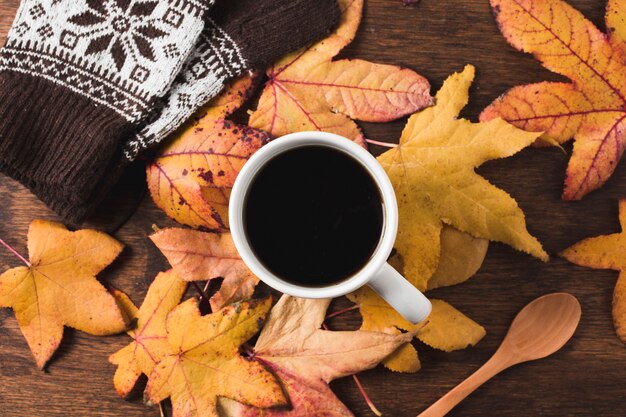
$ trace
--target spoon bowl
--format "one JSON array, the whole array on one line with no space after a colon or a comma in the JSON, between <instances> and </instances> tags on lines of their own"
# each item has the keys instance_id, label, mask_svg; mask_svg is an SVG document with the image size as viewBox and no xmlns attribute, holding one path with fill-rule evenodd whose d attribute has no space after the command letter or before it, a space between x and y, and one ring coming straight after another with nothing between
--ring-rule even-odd
<instances>
[{"instance_id":1,"label":"spoon bowl","mask_svg":"<svg viewBox=\"0 0 626 417\"><path fill-rule=\"evenodd\" d=\"M495 354L478 370L419 415L418 417L438 417L443 416L471 393L484 383L503 370L520 363L543 358L561 349L573 335L580 321L581 315L581 306L575 297L566 293L552 293L538 298L527 305L520 311L513 321L506 336Z\"/></svg>"},{"instance_id":2,"label":"spoon bowl","mask_svg":"<svg viewBox=\"0 0 626 417\"><path fill-rule=\"evenodd\" d=\"M512 323L509 330L498 351L503 350L516 359L516 363L544 358L561 349L573 335L579 323L581 316L581 305L575 297L567 293L552 293L538 298L527 305L520 311Z\"/></svg>"}]
</instances>

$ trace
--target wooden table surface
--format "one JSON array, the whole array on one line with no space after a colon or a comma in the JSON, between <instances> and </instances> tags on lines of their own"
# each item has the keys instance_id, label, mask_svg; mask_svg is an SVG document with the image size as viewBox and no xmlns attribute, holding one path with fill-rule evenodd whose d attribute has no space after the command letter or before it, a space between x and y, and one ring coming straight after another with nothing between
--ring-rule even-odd
<instances>
[{"instance_id":1,"label":"wooden table surface","mask_svg":"<svg viewBox=\"0 0 626 417\"><path fill-rule=\"evenodd\" d=\"M481 271L466 284L434 291L430 295L445 299L487 328L487 335L476 347L453 353L438 352L416 342L424 369L413 375L392 373L380 367L359 375L371 398L388 417L413 417L476 369L495 351L517 311L536 296L555 291L567 291L578 297L583 307L583 320L573 340L551 358L510 369L473 394L451 414L463 416L497 415L502 416L546 415L559 416L623 416L626 403L626 348L615 336L609 310L617 272L582 269L554 256L547 265L502 245L492 244ZM364 19L356 40L343 55L410 67L429 79L435 92L449 73L461 70L466 62L477 66L477 79L471 91L470 104L463 115L475 121L480 110L508 88L523 83L560 79L539 66L531 57L511 49L497 30L487 0L422 0L418 6L404 9L401 0L367 0ZM0 415L17 417L36 416L159 416L158 409L143 406L140 392L130 401L119 400L112 384L114 369L105 358L130 341L125 335L98 339L66 328L62 345L45 372L38 371L10 309L0 310ZM558 149L529 149L512 158L489 163L479 169L480 173L515 197L526 214L529 231L540 239L549 253L554 254L582 238L618 231L617 199L626 194L626 163L622 163L606 186L577 203L560 201L565 168L572 146L566 146L567 155ZM102 276L102 281L128 292L135 302L140 303L152 278L168 264L147 238L153 222L161 226L173 225L148 197L144 199L136 213L114 236L128 246L122 255ZM27 226L33 218L57 218L17 183L0 175L0 237L25 254ZM142 180L130 175L117 194L118 198L103 209L95 225L107 229L133 209ZM350 377L330 384L336 393L358 416L372 416ZM382 125L362 124L368 137L397 142L404 120ZM570 2L603 29L604 0L571 0ZM17 7L17 0L0 0L0 29L5 34ZM360 321L357 313L334 319L332 328L356 328ZM18 265L18 260L6 251L0 251L0 269Z\"/></svg>"}]
</instances>

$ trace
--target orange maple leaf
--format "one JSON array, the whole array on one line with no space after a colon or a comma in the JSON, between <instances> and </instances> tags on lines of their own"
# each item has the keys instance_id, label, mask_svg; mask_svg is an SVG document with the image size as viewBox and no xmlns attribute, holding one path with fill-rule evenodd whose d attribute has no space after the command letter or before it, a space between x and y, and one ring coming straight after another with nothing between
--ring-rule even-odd
<instances>
[{"instance_id":1,"label":"orange maple leaf","mask_svg":"<svg viewBox=\"0 0 626 417\"><path fill-rule=\"evenodd\" d=\"M622 155L626 144L626 7L617 0L608 0L606 18L608 34L601 32L579 12L562 0L490 0L501 31L511 45L520 50L534 55L545 68L569 78L572 82L543 82L513 88L486 108L481 115L481 121L501 117L519 127L532 131L544 131L543 139L552 143L562 143L574 137L574 148L567 170L563 200L578 200L591 191L600 187L609 179Z\"/></svg>"},{"instance_id":2,"label":"orange maple leaf","mask_svg":"<svg viewBox=\"0 0 626 417\"><path fill-rule=\"evenodd\" d=\"M577 265L600 269L612 269L620 271L619 277L614 290L612 311L615 328L618 336L622 342L626 343L626 259L624 255L626 251L626 198L619 201L619 220L622 231L618 233L585 239L577 243L560 253L562 257Z\"/></svg>"},{"instance_id":3,"label":"orange maple leaf","mask_svg":"<svg viewBox=\"0 0 626 417\"><path fill-rule=\"evenodd\" d=\"M186 283L172 270L158 274L149 288L143 303L138 310L128 296L120 291L113 292L120 305L130 321L136 322L136 327L126 333L134 340L130 344L109 357L111 363L118 366L114 376L114 385L120 397L126 397L133 388L141 374L150 375L154 367L169 351L166 335L165 323L167 315L180 301L187 287Z\"/></svg>"},{"instance_id":4,"label":"orange maple leaf","mask_svg":"<svg viewBox=\"0 0 626 417\"><path fill-rule=\"evenodd\" d=\"M255 406L265 408L285 404L285 398L281 388L273 376L260 363L247 360L240 356L238 350L240 345L256 334L271 306L271 298L234 304L209 315L201 316L196 299L189 299L170 312L166 320L167 336L169 351L155 367L149 378L145 393L145 398L148 404L155 404L170 396L172 403L173 417L217 417L216 403L219 397L224 397Z\"/></svg>"},{"instance_id":5,"label":"orange maple leaf","mask_svg":"<svg viewBox=\"0 0 626 417\"><path fill-rule=\"evenodd\" d=\"M161 230L149 236L168 260L176 272L186 281L198 281L209 280L220 277L225 278L220 288L209 300L213 311L217 311L225 305L251 297L259 280L247 267L241 258L235 246L230 233L209 233L185 229L170 228Z\"/></svg>"},{"instance_id":6,"label":"orange maple leaf","mask_svg":"<svg viewBox=\"0 0 626 417\"><path fill-rule=\"evenodd\" d=\"M35 219L29 227L28 236L29 261L27 266L13 268L0 275L0 306L13 308L21 330L35 358L38 368L43 368L60 344L63 334L63 327L68 326L93 335L112 335L126 330L127 324L113 296L94 277L115 259L122 250L123 245L104 233L92 230L68 231L62 224Z\"/></svg>"},{"instance_id":7,"label":"orange maple leaf","mask_svg":"<svg viewBox=\"0 0 626 417\"><path fill-rule=\"evenodd\" d=\"M249 77L238 81L209 103L201 113L201 117L180 131L175 137L147 166L147 182L152 197L156 205L177 222L197 228L212 230L228 230L228 203L232 187L239 171L250 156L270 139L266 134L250 127L238 125L223 119L241 106L247 97L253 83Z\"/></svg>"},{"instance_id":8,"label":"orange maple leaf","mask_svg":"<svg viewBox=\"0 0 626 417\"><path fill-rule=\"evenodd\" d=\"M250 407L227 400L221 401L221 406L228 417L291 417L308 416L343 417L354 416L349 410L332 392L327 384L337 378L350 375L373 367L403 344L411 340L415 333L408 333L393 335L378 332L360 331L329 331L321 329L330 300L316 300L296 298L283 295L272 311L257 341L254 352L254 358L268 367L279 377L289 397L290 407L264 410Z\"/></svg>"},{"instance_id":9,"label":"orange maple leaf","mask_svg":"<svg viewBox=\"0 0 626 417\"><path fill-rule=\"evenodd\" d=\"M432 104L427 80L413 71L394 66L377 64L357 59L332 60L341 50L353 40L361 19L363 0L338 0L342 11L342 20L336 31L329 37L305 49L286 56L267 70L268 79L257 108L250 118L249 125L268 132L275 137L294 132L309 130L335 133L364 144L362 132L352 119L374 122L386 122L414 112Z\"/></svg>"}]
</instances>

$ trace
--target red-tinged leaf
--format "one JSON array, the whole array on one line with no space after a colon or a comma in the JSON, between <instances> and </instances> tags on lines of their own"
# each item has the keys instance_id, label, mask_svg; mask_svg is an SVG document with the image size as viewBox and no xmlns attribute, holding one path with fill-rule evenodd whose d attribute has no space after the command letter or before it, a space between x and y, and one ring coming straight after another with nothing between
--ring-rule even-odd
<instances>
[{"instance_id":1,"label":"red-tinged leaf","mask_svg":"<svg viewBox=\"0 0 626 417\"><path fill-rule=\"evenodd\" d=\"M331 132L350 138L365 146L362 132L352 119L376 122L386 122L413 112L432 104L427 80L410 70L388 65L376 64L361 60L332 60L354 37L360 22L364 0L339 0L343 12L341 24L331 36L306 49L291 54L268 69L269 80L259 101L258 107L249 120L251 126L268 132L275 137L294 132L312 130Z\"/></svg>"},{"instance_id":2,"label":"red-tinged leaf","mask_svg":"<svg viewBox=\"0 0 626 417\"><path fill-rule=\"evenodd\" d=\"M161 230L151 235L151 239L166 257L174 269L184 280L189 281L209 280L220 277L224 278L220 290L209 301L214 312L228 304L246 299L251 297L259 280L247 267L239 255L236 249L230 233L215 234L185 229L170 228Z\"/></svg>"},{"instance_id":3,"label":"red-tinged leaf","mask_svg":"<svg viewBox=\"0 0 626 417\"><path fill-rule=\"evenodd\" d=\"M352 416L351 412L337 399L327 385L332 380L371 368L412 338L414 333L391 335L383 333L362 331L329 331L320 329L330 300L311 300L295 298L284 295L272 310L256 344L254 358L268 367L280 378L290 402L290 407L264 410L238 404L227 400L221 401L222 409L228 417L297 417L306 416L343 417Z\"/></svg>"},{"instance_id":4,"label":"red-tinged leaf","mask_svg":"<svg viewBox=\"0 0 626 417\"><path fill-rule=\"evenodd\" d=\"M193 227L219 231L228 230L228 203L233 184L239 172L248 158L270 139L266 134L253 128L237 125L229 121L205 118L195 127L189 130L166 147L161 152L147 167L147 175L148 185L154 202L169 216L180 223Z\"/></svg>"},{"instance_id":5,"label":"red-tinged leaf","mask_svg":"<svg viewBox=\"0 0 626 417\"><path fill-rule=\"evenodd\" d=\"M561 143L574 138L574 149L567 170L563 198L567 200L579 200L591 191L600 187L610 178L626 147L626 79L625 6L618 0L608 1L606 18L609 35L602 33L579 12L561 0L490 0L502 33L508 42L519 50L533 54L545 68L571 79L571 83L546 82L513 88L486 108L480 116L483 121L501 117L517 126L530 131L543 131L543 143Z\"/></svg>"}]
</instances>

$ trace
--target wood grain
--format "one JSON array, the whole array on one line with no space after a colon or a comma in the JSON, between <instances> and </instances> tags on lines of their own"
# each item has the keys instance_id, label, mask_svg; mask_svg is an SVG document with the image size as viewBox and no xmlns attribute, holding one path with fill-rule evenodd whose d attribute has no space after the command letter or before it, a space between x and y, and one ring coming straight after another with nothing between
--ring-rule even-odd
<instances>
[{"instance_id":1,"label":"wood grain","mask_svg":"<svg viewBox=\"0 0 626 417\"><path fill-rule=\"evenodd\" d=\"M575 336L564 349L549 358L509 369L481 388L454 410L452 415L475 416L494 415L621 416L626 405L626 347L614 336L610 304L617 273L579 268L555 256L547 265L502 245L492 243L486 261L478 274L464 285L432 291L431 297L443 298L486 327L488 334L478 346L461 352L442 353L417 343L424 369L414 375L395 374L378 367L359 376L372 399L388 417L413 417L483 364L497 348L515 314L532 299L549 292L566 291L576 295L582 304L583 320ZM475 120L481 109L510 87L520 84L560 78L541 68L531 57L515 51L505 42L494 23L487 0L423 0L415 7L403 8L401 0L367 0L364 20L356 40L342 55L409 67L429 78L435 91L449 74L469 63L476 65L477 75L465 116ZM101 416L114 417L159 416L158 409L143 406L140 393L131 401L119 400L112 386L113 366L107 363L106 357L129 342L124 335L99 339L67 329L61 348L44 374L37 370L10 309L0 311L0 416ZM617 198L626 195L626 164L622 163L604 188L575 203L559 200L570 146L565 153L557 149L529 149L514 157L485 164L478 172L515 197L526 214L529 228L552 255L583 238L618 231ZM147 238L153 223L163 226L173 224L146 198L127 224L114 234L127 246L121 257L101 276L104 282L127 291L136 303L141 301L152 278L168 264ZM56 218L18 183L0 176L0 236L20 251L26 254L26 230L32 218ZM134 208L141 178L129 174L112 202L102 209L94 225L108 230ZM349 377L330 384L337 394L359 417L372 416ZM362 124L368 137L397 142L404 120L386 124ZM572 4L603 29L604 1L570 0ZM0 27L5 34L17 5L17 0L0 0ZM334 328L357 328L360 322L357 313L339 317L330 324ZM0 251L0 268L8 268L19 263L9 252ZM346 300L338 300L337 305L347 305Z\"/></svg>"}]
</instances>

